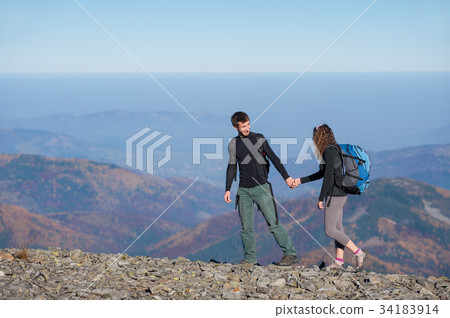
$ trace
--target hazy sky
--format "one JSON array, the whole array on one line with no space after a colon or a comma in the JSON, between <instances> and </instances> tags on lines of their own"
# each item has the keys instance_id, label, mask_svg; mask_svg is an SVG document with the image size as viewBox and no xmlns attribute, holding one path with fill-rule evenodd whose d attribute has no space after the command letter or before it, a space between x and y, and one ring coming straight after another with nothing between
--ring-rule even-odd
<instances>
[{"instance_id":1,"label":"hazy sky","mask_svg":"<svg viewBox=\"0 0 450 318\"><path fill-rule=\"evenodd\" d=\"M283 71L301 72L371 4L374 0L286 1L170 1L148 1L78 0L82 5L139 61L151 72L216 72ZM142 72L141 68L84 12L74 0L0 0L0 72ZM450 0L378 0L309 71L450 71Z\"/></svg>"}]
</instances>

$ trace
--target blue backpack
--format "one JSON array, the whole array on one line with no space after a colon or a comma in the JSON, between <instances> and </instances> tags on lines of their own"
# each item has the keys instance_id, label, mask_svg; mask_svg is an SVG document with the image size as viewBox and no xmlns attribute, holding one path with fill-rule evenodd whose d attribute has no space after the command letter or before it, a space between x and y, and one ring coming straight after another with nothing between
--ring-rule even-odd
<instances>
[{"instance_id":1,"label":"blue backpack","mask_svg":"<svg viewBox=\"0 0 450 318\"><path fill-rule=\"evenodd\" d=\"M369 186L369 181L371 166L369 156L360 146L348 144L331 145L337 149L342 161L342 175L335 174L335 184L349 194L362 194Z\"/></svg>"}]
</instances>

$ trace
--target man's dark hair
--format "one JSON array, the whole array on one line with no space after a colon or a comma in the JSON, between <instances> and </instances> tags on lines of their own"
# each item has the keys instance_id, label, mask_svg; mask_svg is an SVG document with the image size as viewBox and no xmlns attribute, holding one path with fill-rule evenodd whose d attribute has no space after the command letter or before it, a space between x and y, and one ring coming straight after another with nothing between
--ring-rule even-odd
<instances>
[{"instance_id":1,"label":"man's dark hair","mask_svg":"<svg viewBox=\"0 0 450 318\"><path fill-rule=\"evenodd\" d=\"M248 115L244 112L240 111L239 112L235 112L231 117L231 122L233 126L238 128L239 126L239 122L244 123L250 120Z\"/></svg>"}]
</instances>

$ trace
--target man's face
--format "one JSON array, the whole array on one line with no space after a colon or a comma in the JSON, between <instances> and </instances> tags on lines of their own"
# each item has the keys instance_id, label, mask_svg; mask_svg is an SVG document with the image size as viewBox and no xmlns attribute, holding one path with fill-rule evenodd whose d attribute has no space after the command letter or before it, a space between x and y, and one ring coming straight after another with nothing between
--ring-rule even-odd
<instances>
[{"instance_id":1,"label":"man's face","mask_svg":"<svg viewBox=\"0 0 450 318\"><path fill-rule=\"evenodd\" d=\"M250 121L246 121L248 122L239 122L239 127L234 127L239 133L239 135L244 136L248 136L250 132Z\"/></svg>"}]
</instances>

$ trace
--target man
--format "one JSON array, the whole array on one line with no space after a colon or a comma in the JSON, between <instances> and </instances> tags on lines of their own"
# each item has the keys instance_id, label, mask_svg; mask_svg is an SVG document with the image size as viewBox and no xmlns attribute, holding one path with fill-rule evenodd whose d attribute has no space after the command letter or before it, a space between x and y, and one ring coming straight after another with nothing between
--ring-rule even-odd
<instances>
[{"instance_id":1,"label":"man","mask_svg":"<svg viewBox=\"0 0 450 318\"><path fill-rule=\"evenodd\" d=\"M227 169L225 194L224 199L226 203L231 203L230 192L231 186L237 172L237 163L239 163L239 185L236 198L242 226L241 236L244 252L244 259L241 264L249 263L257 265L256 247L253 218L254 210L254 202L258 205L269 227L269 231L273 234L284 255L277 265L288 266L298 261L297 254L284 226L279 222L275 214L275 203L267 180L268 176L268 163L263 157L267 156L286 182L289 187L296 187L296 181L289 176L280 160L273 151L263 135L250 132L250 118L245 112L236 112L231 118L232 125L239 132L238 136L230 141L229 148L229 161Z\"/></svg>"}]
</instances>

